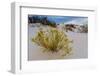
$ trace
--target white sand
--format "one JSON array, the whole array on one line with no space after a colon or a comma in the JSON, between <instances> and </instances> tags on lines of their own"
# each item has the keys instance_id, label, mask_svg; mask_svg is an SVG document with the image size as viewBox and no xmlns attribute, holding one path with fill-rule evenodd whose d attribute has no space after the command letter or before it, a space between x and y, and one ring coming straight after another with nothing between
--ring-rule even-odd
<instances>
[{"instance_id":1,"label":"white sand","mask_svg":"<svg viewBox=\"0 0 100 76\"><path fill-rule=\"evenodd\" d=\"M87 58L88 56L88 37L87 33L82 33L68 32L68 36L73 40L73 49L72 52L74 53L69 56L63 57L66 59L74 59L78 58L76 59L81 58ZM30 27L28 28L29 30L29 44L28 48L29 46L28 51L28 59L31 60L46 60L50 59L50 55L51 57L51 59L56 59L56 57L55 56L50 54L48 55L49 54L44 54L42 51L42 50L37 47L31 42L31 38L35 35L38 30L38 28L36 27ZM56 53L55 55L57 55Z\"/></svg>"}]
</instances>

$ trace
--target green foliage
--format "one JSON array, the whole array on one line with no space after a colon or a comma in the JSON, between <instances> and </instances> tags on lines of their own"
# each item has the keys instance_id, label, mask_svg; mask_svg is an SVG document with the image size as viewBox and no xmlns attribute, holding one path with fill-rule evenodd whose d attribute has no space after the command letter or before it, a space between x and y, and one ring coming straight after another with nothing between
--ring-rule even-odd
<instances>
[{"instance_id":1,"label":"green foliage","mask_svg":"<svg viewBox=\"0 0 100 76\"><path fill-rule=\"evenodd\" d=\"M64 32L55 28L50 28L49 30L45 30L45 31L42 29L39 30L36 36L32 38L32 42L33 42L39 46L42 47L44 52L52 52L52 53L61 51L62 52L62 56L66 56L68 53L69 55L72 49L71 45L70 45L72 42Z\"/></svg>"}]
</instances>

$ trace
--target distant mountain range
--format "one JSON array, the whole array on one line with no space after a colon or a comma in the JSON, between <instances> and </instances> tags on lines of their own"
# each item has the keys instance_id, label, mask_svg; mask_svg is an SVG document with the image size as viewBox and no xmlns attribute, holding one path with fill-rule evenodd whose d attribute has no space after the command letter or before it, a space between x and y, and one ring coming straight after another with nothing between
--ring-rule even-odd
<instances>
[{"instance_id":1,"label":"distant mountain range","mask_svg":"<svg viewBox=\"0 0 100 76\"><path fill-rule=\"evenodd\" d=\"M48 16L44 15L29 15L28 17L29 23L32 22L30 23L41 22L43 23L48 22L52 22L56 24L63 24L61 23L66 24L76 24L81 25L89 23L88 22L88 18L87 17L73 16L52 16L46 15Z\"/></svg>"}]
</instances>

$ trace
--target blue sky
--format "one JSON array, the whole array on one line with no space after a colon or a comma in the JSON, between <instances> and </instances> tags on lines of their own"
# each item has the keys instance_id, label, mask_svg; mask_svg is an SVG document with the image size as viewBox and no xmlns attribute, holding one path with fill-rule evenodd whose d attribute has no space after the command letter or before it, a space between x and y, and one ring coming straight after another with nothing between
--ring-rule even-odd
<instances>
[{"instance_id":1,"label":"blue sky","mask_svg":"<svg viewBox=\"0 0 100 76\"><path fill-rule=\"evenodd\" d=\"M87 17L73 16L49 16L43 15L39 15L37 16L43 17L44 17L44 16L48 18L48 20L56 22L57 24L61 23L70 24L88 24L88 18ZM34 16L34 15L30 15L33 16ZM37 15L35 15L35 16L36 16Z\"/></svg>"},{"instance_id":2,"label":"blue sky","mask_svg":"<svg viewBox=\"0 0 100 76\"><path fill-rule=\"evenodd\" d=\"M87 17L83 17L73 16L47 16L49 20L53 21L59 24L59 23L63 23L68 24L68 23L77 24L83 24L88 22L88 18Z\"/></svg>"}]
</instances>

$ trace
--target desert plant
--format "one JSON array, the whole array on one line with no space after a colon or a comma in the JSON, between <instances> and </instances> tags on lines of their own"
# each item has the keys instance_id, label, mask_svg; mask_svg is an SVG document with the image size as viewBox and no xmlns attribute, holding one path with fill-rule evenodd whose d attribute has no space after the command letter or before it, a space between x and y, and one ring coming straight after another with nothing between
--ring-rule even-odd
<instances>
[{"instance_id":1,"label":"desert plant","mask_svg":"<svg viewBox=\"0 0 100 76\"><path fill-rule=\"evenodd\" d=\"M55 28L50 28L49 30L45 30L41 29L37 32L36 36L32 38L32 42L33 42L39 46L42 47L44 52L52 52L52 53L61 51L62 52L62 56L66 56L68 53L69 55L72 49L71 45L70 44L72 43L72 39L71 41L66 34L62 31Z\"/></svg>"},{"instance_id":2,"label":"desert plant","mask_svg":"<svg viewBox=\"0 0 100 76\"><path fill-rule=\"evenodd\" d=\"M85 25L81 26L82 30L81 32L84 33L88 33L88 25L87 24L83 24Z\"/></svg>"}]
</instances>

